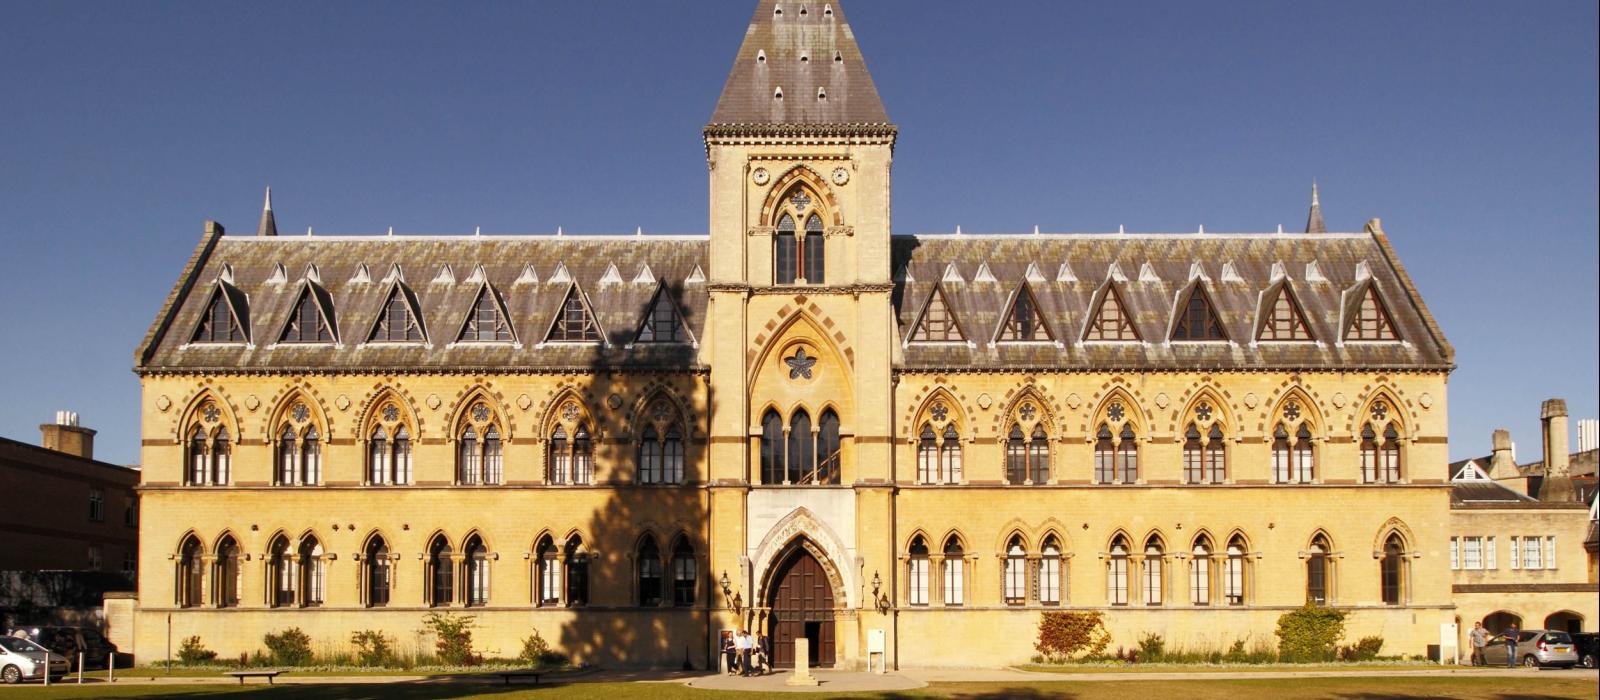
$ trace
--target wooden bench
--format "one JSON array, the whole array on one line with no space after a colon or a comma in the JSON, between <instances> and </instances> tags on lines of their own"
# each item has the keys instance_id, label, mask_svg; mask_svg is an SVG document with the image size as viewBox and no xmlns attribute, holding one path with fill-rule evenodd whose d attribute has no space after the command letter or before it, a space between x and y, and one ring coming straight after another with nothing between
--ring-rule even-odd
<instances>
[{"instance_id":1,"label":"wooden bench","mask_svg":"<svg viewBox=\"0 0 1600 700\"><path fill-rule=\"evenodd\" d=\"M512 678L517 678L532 677L535 685L539 684L541 677L545 673L542 671L511 671L499 672L496 674L502 678L505 685L510 685Z\"/></svg>"},{"instance_id":2,"label":"wooden bench","mask_svg":"<svg viewBox=\"0 0 1600 700\"><path fill-rule=\"evenodd\" d=\"M225 672L226 675L238 678L241 685L243 685L246 678L251 677L263 677L267 679L269 685L273 685L273 679L283 671L274 670L262 670L258 671L243 671Z\"/></svg>"}]
</instances>

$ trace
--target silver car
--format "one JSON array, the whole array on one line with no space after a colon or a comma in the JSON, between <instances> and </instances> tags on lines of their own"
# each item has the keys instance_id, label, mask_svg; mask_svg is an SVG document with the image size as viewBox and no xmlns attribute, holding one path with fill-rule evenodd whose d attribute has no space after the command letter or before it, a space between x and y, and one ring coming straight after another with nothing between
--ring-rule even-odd
<instances>
[{"instance_id":1,"label":"silver car","mask_svg":"<svg viewBox=\"0 0 1600 700\"><path fill-rule=\"evenodd\" d=\"M1515 651L1515 662L1530 668L1553 666L1569 668L1578 664L1579 659L1574 642L1568 632L1549 630L1522 630L1518 633ZM1506 635L1500 634L1492 638L1484 650L1485 662L1491 666L1507 664L1508 645Z\"/></svg>"},{"instance_id":2,"label":"silver car","mask_svg":"<svg viewBox=\"0 0 1600 700\"><path fill-rule=\"evenodd\" d=\"M39 644L20 637L0 636L0 680L7 684L15 684L27 680L43 679L44 667L47 658L51 679L59 679L67 674L69 666L66 657L50 652Z\"/></svg>"}]
</instances>

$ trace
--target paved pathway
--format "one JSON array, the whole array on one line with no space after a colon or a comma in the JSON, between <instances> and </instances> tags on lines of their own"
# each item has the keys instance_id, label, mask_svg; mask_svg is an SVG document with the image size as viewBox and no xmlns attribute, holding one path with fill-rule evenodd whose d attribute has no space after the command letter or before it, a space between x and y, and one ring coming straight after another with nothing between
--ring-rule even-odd
<instances>
[{"instance_id":1,"label":"paved pathway","mask_svg":"<svg viewBox=\"0 0 1600 700\"><path fill-rule=\"evenodd\" d=\"M905 690L925 687L926 683L899 673L871 673L812 669L812 675L821 683L817 686L789 686L785 684L791 674L787 672L779 672L764 676L744 677L721 674L704 676L687 682L688 686L701 689L776 692L840 692Z\"/></svg>"},{"instance_id":2,"label":"paved pathway","mask_svg":"<svg viewBox=\"0 0 1600 700\"><path fill-rule=\"evenodd\" d=\"M1386 670L1379 666L1360 670L1308 670L1195 672L1179 670L1165 671L1089 672L1053 673L1004 668L1000 669L915 669L898 671L901 675L927 683L940 682L984 682L1027 681L1031 682L1130 681L1258 679L1368 677L1456 676L1524 677L1534 674L1547 674L1551 677L1567 677L1594 681L1600 678L1594 671L1549 669L1441 667L1437 669L1400 669Z\"/></svg>"}]
</instances>

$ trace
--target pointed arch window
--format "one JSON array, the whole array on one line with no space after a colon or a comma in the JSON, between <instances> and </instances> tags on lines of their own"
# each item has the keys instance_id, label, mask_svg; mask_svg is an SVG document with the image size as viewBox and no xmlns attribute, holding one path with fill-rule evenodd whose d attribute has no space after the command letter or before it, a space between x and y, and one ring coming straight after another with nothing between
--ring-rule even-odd
<instances>
[{"instance_id":1,"label":"pointed arch window","mask_svg":"<svg viewBox=\"0 0 1600 700\"><path fill-rule=\"evenodd\" d=\"M911 342L946 342L966 340L954 315L947 303L942 287L935 286L921 318L911 336Z\"/></svg>"},{"instance_id":2,"label":"pointed arch window","mask_svg":"<svg viewBox=\"0 0 1600 700\"><path fill-rule=\"evenodd\" d=\"M277 473L279 485L301 486L320 484L321 468L321 436L315 425L307 425L297 429L296 423L285 423L279 433L277 449ZM304 404L299 404L294 411L299 412L304 408ZM304 417L294 417L295 421L304 423Z\"/></svg>"},{"instance_id":3,"label":"pointed arch window","mask_svg":"<svg viewBox=\"0 0 1600 700\"><path fill-rule=\"evenodd\" d=\"M1265 341L1310 341L1314 340L1300 305L1288 286L1284 285L1280 289L1271 304L1268 318L1261 328L1258 339Z\"/></svg>"},{"instance_id":4,"label":"pointed arch window","mask_svg":"<svg viewBox=\"0 0 1600 700\"><path fill-rule=\"evenodd\" d=\"M962 450L960 437L954 425L947 425L942 435L942 439L940 443L939 472L941 483L954 484L960 484L963 478Z\"/></svg>"},{"instance_id":5,"label":"pointed arch window","mask_svg":"<svg viewBox=\"0 0 1600 700\"><path fill-rule=\"evenodd\" d=\"M299 553L298 566L300 577L299 583L301 592L300 607L314 607L323 605L325 592L325 564L323 547L315 537L308 536L300 542Z\"/></svg>"},{"instance_id":6,"label":"pointed arch window","mask_svg":"<svg viewBox=\"0 0 1600 700\"><path fill-rule=\"evenodd\" d=\"M1023 605L1027 602L1028 584L1026 550L1020 536L1013 536L1007 543L1002 567L1003 589L1003 597L1005 604L1015 606Z\"/></svg>"},{"instance_id":7,"label":"pointed arch window","mask_svg":"<svg viewBox=\"0 0 1600 700\"><path fill-rule=\"evenodd\" d=\"M189 485L227 485L231 478L231 442L227 427L220 425L213 430L212 436L208 441L205 429L198 425L192 429L186 446L188 469L185 476Z\"/></svg>"},{"instance_id":8,"label":"pointed arch window","mask_svg":"<svg viewBox=\"0 0 1600 700\"><path fill-rule=\"evenodd\" d=\"M276 608L293 606L296 602L298 587L298 581L296 561L287 538L280 535L271 542L268 549L269 606Z\"/></svg>"},{"instance_id":9,"label":"pointed arch window","mask_svg":"<svg viewBox=\"0 0 1600 700\"><path fill-rule=\"evenodd\" d=\"M1401 436L1393 423L1383 424L1381 438L1372 422L1366 422L1362 426L1360 447L1362 459L1362 474L1364 483L1400 483L1402 474L1400 443Z\"/></svg>"},{"instance_id":10,"label":"pointed arch window","mask_svg":"<svg viewBox=\"0 0 1600 700\"><path fill-rule=\"evenodd\" d=\"M686 539L680 538L673 551L671 568L672 576L672 591L673 605L677 607L689 607L694 605L697 598L696 584L697 580L697 568L693 549Z\"/></svg>"},{"instance_id":11,"label":"pointed arch window","mask_svg":"<svg viewBox=\"0 0 1600 700\"><path fill-rule=\"evenodd\" d=\"M176 582L178 583L175 596L178 606L185 608L199 607L203 602L203 572L202 549L198 540L191 535L183 541L179 551Z\"/></svg>"},{"instance_id":12,"label":"pointed arch window","mask_svg":"<svg viewBox=\"0 0 1600 700\"><path fill-rule=\"evenodd\" d=\"M1185 441L1183 450L1186 482L1192 484L1214 484L1223 483L1226 477L1226 451L1224 435L1220 427L1214 422L1203 435L1195 423L1190 423L1185 432Z\"/></svg>"},{"instance_id":13,"label":"pointed arch window","mask_svg":"<svg viewBox=\"0 0 1600 700\"><path fill-rule=\"evenodd\" d=\"M363 556L362 570L365 586L365 602L368 607L384 607L388 605L392 586L392 565L389 548L383 538L375 536L368 543Z\"/></svg>"},{"instance_id":14,"label":"pointed arch window","mask_svg":"<svg viewBox=\"0 0 1600 700\"><path fill-rule=\"evenodd\" d=\"M917 455L918 473L918 483L929 484L938 482L938 449L937 440L931 424L924 424L919 434Z\"/></svg>"},{"instance_id":15,"label":"pointed arch window","mask_svg":"<svg viewBox=\"0 0 1600 700\"><path fill-rule=\"evenodd\" d=\"M283 343L319 343L332 342L334 338L331 321L324 312L320 297L325 294L316 285L308 283L301 293L279 339Z\"/></svg>"},{"instance_id":16,"label":"pointed arch window","mask_svg":"<svg viewBox=\"0 0 1600 700\"><path fill-rule=\"evenodd\" d=\"M503 446L494 411L486 402L476 402L468 411L458 434L456 457L457 483L464 485L497 485L502 483L503 469Z\"/></svg>"},{"instance_id":17,"label":"pointed arch window","mask_svg":"<svg viewBox=\"0 0 1600 700\"><path fill-rule=\"evenodd\" d=\"M806 411L798 410L791 416L788 436L787 483L794 484L811 483L816 468L814 436L810 417Z\"/></svg>"},{"instance_id":18,"label":"pointed arch window","mask_svg":"<svg viewBox=\"0 0 1600 700\"><path fill-rule=\"evenodd\" d=\"M798 187L782 200L774 241L774 284L826 284L826 252L824 223L820 214L812 206L816 199L808 190ZM800 221L804 221L804 231L798 230Z\"/></svg>"},{"instance_id":19,"label":"pointed arch window","mask_svg":"<svg viewBox=\"0 0 1600 700\"><path fill-rule=\"evenodd\" d=\"M383 425L375 426L369 442L369 483L376 485L400 485L409 484L411 480L411 436L405 425L393 425L393 434Z\"/></svg>"},{"instance_id":20,"label":"pointed arch window","mask_svg":"<svg viewBox=\"0 0 1600 700\"><path fill-rule=\"evenodd\" d=\"M1055 535L1049 535L1043 542L1038 568L1039 574L1039 603L1046 605L1059 605L1062 601L1062 556L1060 544Z\"/></svg>"},{"instance_id":21,"label":"pointed arch window","mask_svg":"<svg viewBox=\"0 0 1600 700\"><path fill-rule=\"evenodd\" d=\"M681 316L675 304L668 294L665 286L660 286L657 290L635 341L642 343L674 343L683 342L687 339Z\"/></svg>"},{"instance_id":22,"label":"pointed arch window","mask_svg":"<svg viewBox=\"0 0 1600 700\"><path fill-rule=\"evenodd\" d=\"M825 267L825 245L824 230L821 218L813 212L806 220L806 236L801 242L804 259L803 275L809 284L825 284L826 280Z\"/></svg>"},{"instance_id":23,"label":"pointed arch window","mask_svg":"<svg viewBox=\"0 0 1600 700\"><path fill-rule=\"evenodd\" d=\"M959 606L964 604L965 564L964 549L959 539L953 535L947 539L943 549L942 574L943 603L947 606Z\"/></svg>"},{"instance_id":24,"label":"pointed arch window","mask_svg":"<svg viewBox=\"0 0 1600 700\"><path fill-rule=\"evenodd\" d=\"M1165 603L1165 572L1164 561L1165 555L1163 543L1159 537L1153 536L1147 540L1144 551L1143 568L1143 601L1148 606L1159 606Z\"/></svg>"},{"instance_id":25,"label":"pointed arch window","mask_svg":"<svg viewBox=\"0 0 1600 700\"><path fill-rule=\"evenodd\" d=\"M453 549L445 538L441 535L435 537L429 546L426 573L428 584L428 605L432 607L450 606L454 601L454 566Z\"/></svg>"},{"instance_id":26,"label":"pointed arch window","mask_svg":"<svg viewBox=\"0 0 1600 700\"><path fill-rule=\"evenodd\" d=\"M569 436L564 425L556 425L551 434L548 461L549 466L548 483L555 484L585 485L592 483L593 451L592 438L585 423L578 422Z\"/></svg>"},{"instance_id":27,"label":"pointed arch window","mask_svg":"<svg viewBox=\"0 0 1600 700\"><path fill-rule=\"evenodd\" d=\"M201 427L195 426L191 432L188 447L190 468L189 473L189 484L194 485L204 485L208 483L209 469L208 445L205 432Z\"/></svg>"},{"instance_id":28,"label":"pointed arch window","mask_svg":"<svg viewBox=\"0 0 1600 700\"><path fill-rule=\"evenodd\" d=\"M1223 593L1226 605L1233 606L1243 606L1246 601L1248 568L1248 546L1242 537L1236 535L1229 540L1223 570Z\"/></svg>"},{"instance_id":29,"label":"pointed arch window","mask_svg":"<svg viewBox=\"0 0 1600 700\"><path fill-rule=\"evenodd\" d=\"M214 605L219 608L230 608L239 606L240 579L241 575L240 563L241 555L239 546L231 535L225 535L217 546L216 560L213 567L214 577Z\"/></svg>"},{"instance_id":30,"label":"pointed arch window","mask_svg":"<svg viewBox=\"0 0 1600 700\"><path fill-rule=\"evenodd\" d=\"M1345 340L1370 341L1394 341L1398 339L1389 310L1377 292L1376 286L1369 284L1366 289L1345 333Z\"/></svg>"},{"instance_id":31,"label":"pointed arch window","mask_svg":"<svg viewBox=\"0 0 1600 700\"><path fill-rule=\"evenodd\" d=\"M1140 336L1135 327L1115 284L1107 287L1098 307L1093 313L1084 340L1099 341L1139 341Z\"/></svg>"},{"instance_id":32,"label":"pointed arch window","mask_svg":"<svg viewBox=\"0 0 1600 700\"><path fill-rule=\"evenodd\" d=\"M491 285L485 284L480 290L475 300L471 311L457 339L458 342L508 342L514 339L513 332L498 294Z\"/></svg>"},{"instance_id":33,"label":"pointed arch window","mask_svg":"<svg viewBox=\"0 0 1600 700\"><path fill-rule=\"evenodd\" d=\"M775 284L795 284L799 276L798 238L794 218L787 213L779 218L774 244Z\"/></svg>"},{"instance_id":34,"label":"pointed arch window","mask_svg":"<svg viewBox=\"0 0 1600 700\"><path fill-rule=\"evenodd\" d=\"M1112 543L1107 561L1107 603L1113 606L1124 606L1128 605L1129 547L1127 540L1119 535Z\"/></svg>"},{"instance_id":35,"label":"pointed arch window","mask_svg":"<svg viewBox=\"0 0 1600 700\"><path fill-rule=\"evenodd\" d=\"M195 343L230 343L243 342L247 340L242 320L236 316L228 298L232 291L219 282L191 339Z\"/></svg>"},{"instance_id":36,"label":"pointed arch window","mask_svg":"<svg viewBox=\"0 0 1600 700\"><path fill-rule=\"evenodd\" d=\"M546 535L540 539L535 548L535 586L535 604L542 607L556 606L560 604L563 590L563 580L561 554L552 537Z\"/></svg>"},{"instance_id":37,"label":"pointed arch window","mask_svg":"<svg viewBox=\"0 0 1600 700\"><path fill-rule=\"evenodd\" d=\"M1315 461L1312 437L1309 427L1303 423L1296 427L1292 435L1283 423L1278 423L1274 429L1273 436L1273 457L1274 477L1275 483L1313 483L1315 476Z\"/></svg>"},{"instance_id":38,"label":"pointed arch window","mask_svg":"<svg viewBox=\"0 0 1600 700\"><path fill-rule=\"evenodd\" d=\"M663 449L661 440L653 426L647 426L640 438L638 452L639 474L639 482L645 484L658 484L663 482Z\"/></svg>"},{"instance_id":39,"label":"pointed arch window","mask_svg":"<svg viewBox=\"0 0 1600 700\"><path fill-rule=\"evenodd\" d=\"M1002 342L1039 341L1051 341L1053 337L1044 321L1036 299L1028 286L1025 282L1019 289L1006 316L997 339Z\"/></svg>"},{"instance_id":40,"label":"pointed arch window","mask_svg":"<svg viewBox=\"0 0 1600 700\"><path fill-rule=\"evenodd\" d=\"M490 592L490 557L486 546L480 536L472 535L463 546L465 556L464 567L464 576L466 584L466 605L470 607L480 607L488 604Z\"/></svg>"},{"instance_id":41,"label":"pointed arch window","mask_svg":"<svg viewBox=\"0 0 1600 700\"><path fill-rule=\"evenodd\" d=\"M391 290L369 337L367 342L419 342L425 339L419 317L415 310L417 306L414 298L402 285L398 284Z\"/></svg>"},{"instance_id":42,"label":"pointed arch window","mask_svg":"<svg viewBox=\"0 0 1600 700\"><path fill-rule=\"evenodd\" d=\"M919 606L927 606L929 601L929 549L923 537L919 535L914 537L908 549L907 567L908 601L910 605Z\"/></svg>"},{"instance_id":43,"label":"pointed arch window","mask_svg":"<svg viewBox=\"0 0 1600 700\"><path fill-rule=\"evenodd\" d=\"M1393 533L1386 539L1380 561L1380 579L1382 600L1385 605L1399 605L1403 602L1405 595L1406 576L1405 549L1403 542L1397 533Z\"/></svg>"},{"instance_id":44,"label":"pointed arch window","mask_svg":"<svg viewBox=\"0 0 1600 700\"><path fill-rule=\"evenodd\" d=\"M663 596L663 579L662 562L659 550L652 537L647 536L642 540L637 552L637 588L639 605L643 607L656 607L661 605Z\"/></svg>"},{"instance_id":45,"label":"pointed arch window","mask_svg":"<svg viewBox=\"0 0 1600 700\"><path fill-rule=\"evenodd\" d=\"M598 342L601 338L599 328L582 296L581 289L575 284L569 289L545 342Z\"/></svg>"},{"instance_id":46,"label":"pointed arch window","mask_svg":"<svg viewBox=\"0 0 1600 700\"><path fill-rule=\"evenodd\" d=\"M580 538L574 535L567 542L565 548L567 574L566 585L566 605L571 606L582 606L587 604L589 589L589 555Z\"/></svg>"},{"instance_id":47,"label":"pointed arch window","mask_svg":"<svg viewBox=\"0 0 1600 700\"><path fill-rule=\"evenodd\" d=\"M1025 437L1021 424L1014 423L1007 439L1007 482L1012 485L1049 483L1049 452L1048 439L1041 425L1035 424L1030 434Z\"/></svg>"},{"instance_id":48,"label":"pointed arch window","mask_svg":"<svg viewBox=\"0 0 1600 700\"><path fill-rule=\"evenodd\" d=\"M1138 447L1136 435L1131 425L1124 423L1119 432L1113 433L1109 425L1103 423L1096 432L1095 458L1096 480L1102 484L1127 484L1136 483L1138 478Z\"/></svg>"},{"instance_id":49,"label":"pointed arch window","mask_svg":"<svg viewBox=\"0 0 1600 700\"><path fill-rule=\"evenodd\" d=\"M1196 606L1209 606L1211 602L1212 561L1213 551L1210 540L1203 535L1194 541L1189 569L1189 582L1190 604Z\"/></svg>"},{"instance_id":50,"label":"pointed arch window","mask_svg":"<svg viewBox=\"0 0 1600 700\"><path fill-rule=\"evenodd\" d=\"M1196 284L1191 291L1183 305L1178 308L1179 316L1171 338L1176 341L1204 341L1227 340L1228 338L1215 307L1203 286Z\"/></svg>"},{"instance_id":51,"label":"pointed arch window","mask_svg":"<svg viewBox=\"0 0 1600 700\"><path fill-rule=\"evenodd\" d=\"M818 459L818 467L810 483L835 485L841 482L841 455L840 422L836 412L830 408L823 411L819 420L816 442L816 452Z\"/></svg>"},{"instance_id":52,"label":"pointed arch window","mask_svg":"<svg viewBox=\"0 0 1600 700\"><path fill-rule=\"evenodd\" d=\"M769 409L763 416L762 425L762 434L760 446L761 474L762 484L781 484L786 482L785 450L784 445L785 439L782 419L777 411Z\"/></svg>"},{"instance_id":53,"label":"pointed arch window","mask_svg":"<svg viewBox=\"0 0 1600 700\"><path fill-rule=\"evenodd\" d=\"M1319 533L1312 541L1306 561L1307 582L1306 587L1306 601L1314 605L1326 605L1329 600L1331 570L1330 561L1331 547L1326 537Z\"/></svg>"}]
</instances>

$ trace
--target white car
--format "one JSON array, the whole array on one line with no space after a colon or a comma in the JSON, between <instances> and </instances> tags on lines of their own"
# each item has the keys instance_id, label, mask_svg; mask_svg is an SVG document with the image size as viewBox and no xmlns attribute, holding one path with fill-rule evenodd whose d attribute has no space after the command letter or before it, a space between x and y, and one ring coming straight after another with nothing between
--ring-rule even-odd
<instances>
[{"instance_id":1,"label":"white car","mask_svg":"<svg viewBox=\"0 0 1600 700\"><path fill-rule=\"evenodd\" d=\"M0 636L0 680L7 684L14 684L29 680L43 679L44 673L43 667L47 659L52 680L59 679L67 674L69 666L67 659L60 655L52 653L38 644L24 638L8 636Z\"/></svg>"}]
</instances>

